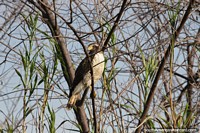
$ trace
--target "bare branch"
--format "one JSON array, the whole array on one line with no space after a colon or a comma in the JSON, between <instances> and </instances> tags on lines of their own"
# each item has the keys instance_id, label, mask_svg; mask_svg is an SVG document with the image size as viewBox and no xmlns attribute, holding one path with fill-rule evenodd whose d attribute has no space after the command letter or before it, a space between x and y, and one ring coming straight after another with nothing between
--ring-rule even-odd
<instances>
[{"instance_id":1,"label":"bare branch","mask_svg":"<svg viewBox=\"0 0 200 133\"><path fill-rule=\"evenodd\" d=\"M165 63L170 54L171 46L171 44L167 49L165 54L161 61L159 68L155 77L154 81L152 85L149 93L148 98L144 106L144 109L139 121L138 126L146 119L146 116L150 107L152 101L154 96L154 94L156 90L158 82L162 73L163 72ZM174 39L175 41L178 37L184 25L190 14L192 10L192 5L194 4L195 0L191 0L185 13L179 27L178 28L175 33L175 37ZM136 133L140 133L142 128L142 126L140 126L136 131Z\"/></svg>"}]
</instances>

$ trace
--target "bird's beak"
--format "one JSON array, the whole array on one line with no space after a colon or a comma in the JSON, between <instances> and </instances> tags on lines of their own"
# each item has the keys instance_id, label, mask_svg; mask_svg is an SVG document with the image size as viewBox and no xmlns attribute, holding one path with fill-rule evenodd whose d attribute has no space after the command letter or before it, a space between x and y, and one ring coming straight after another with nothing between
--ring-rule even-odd
<instances>
[{"instance_id":1,"label":"bird's beak","mask_svg":"<svg viewBox=\"0 0 200 133\"><path fill-rule=\"evenodd\" d=\"M90 44L87 49L89 50L87 51L91 51L93 48L92 44L91 46Z\"/></svg>"}]
</instances>

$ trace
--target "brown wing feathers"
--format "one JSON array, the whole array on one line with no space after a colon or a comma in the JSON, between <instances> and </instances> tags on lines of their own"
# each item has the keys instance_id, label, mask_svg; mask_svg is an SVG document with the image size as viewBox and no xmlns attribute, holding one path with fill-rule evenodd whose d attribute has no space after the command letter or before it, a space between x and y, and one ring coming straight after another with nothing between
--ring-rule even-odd
<instances>
[{"instance_id":1,"label":"brown wing feathers","mask_svg":"<svg viewBox=\"0 0 200 133\"><path fill-rule=\"evenodd\" d=\"M77 68L75 72L75 77L73 82L72 87L70 91L70 98L72 94L72 91L73 93L75 86L76 88L76 84L77 86L79 82L83 80L83 79L87 72L88 73L90 71L89 60L88 61L87 57L83 59ZM94 56L93 54L91 57L91 61L94 57Z\"/></svg>"}]
</instances>

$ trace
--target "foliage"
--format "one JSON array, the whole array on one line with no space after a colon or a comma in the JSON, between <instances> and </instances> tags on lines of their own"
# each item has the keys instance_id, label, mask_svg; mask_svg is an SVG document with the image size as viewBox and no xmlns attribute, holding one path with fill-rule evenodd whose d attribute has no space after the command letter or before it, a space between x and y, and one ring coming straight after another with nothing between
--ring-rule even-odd
<instances>
[{"instance_id":1,"label":"foliage","mask_svg":"<svg viewBox=\"0 0 200 133\"><path fill-rule=\"evenodd\" d=\"M199 90L200 73L199 35L200 35L198 14L200 6L196 0L184 1L130 1L126 0L104 1L50 1L44 0L42 1L22 0L19 2L1 1L0 24L0 44L0 131L1 133L24 132L48 132L52 133L61 132L84 132L84 124L89 127L90 132L113 132L126 133L133 132L141 127L144 132L147 129L197 129L199 126ZM82 108L75 108L69 111L65 108L67 103L70 89L74 74L74 70L86 55L83 49L93 42L98 42L105 50L105 68L101 80L94 86L97 93L95 100L95 113L93 108L91 98L87 95ZM166 57L163 71L159 71L166 54L169 47L170 55ZM150 108L146 105L150 95L153 95ZM146 109L148 110L143 121L140 120ZM151 94L151 88L156 88L155 93ZM94 113L96 116L96 122L97 126L95 128ZM156 76L160 74L156 85ZM84 112L87 116L84 118Z\"/></svg>"}]
</instances>

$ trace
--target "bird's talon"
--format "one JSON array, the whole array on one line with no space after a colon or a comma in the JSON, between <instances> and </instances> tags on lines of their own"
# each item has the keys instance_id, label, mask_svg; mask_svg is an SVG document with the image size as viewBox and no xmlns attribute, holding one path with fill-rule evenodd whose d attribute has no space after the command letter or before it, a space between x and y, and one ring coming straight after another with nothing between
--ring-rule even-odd
<instances>
[{"instance_id":1,"label":"bird's talon","mask_svg":"<svg viewBox=\"0 0 200 133\"><path fill-rule=\"evenodd\" d=\"M90 96L90 98L96 98L96 94L97 96L96 91L94 91L94 95L91 91Z\"/></svg>"}]
</instances>

